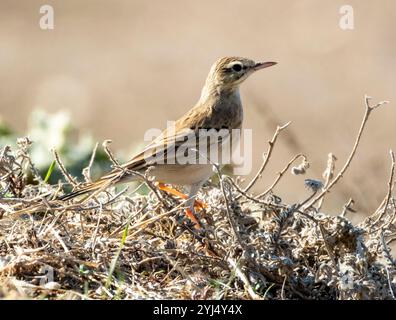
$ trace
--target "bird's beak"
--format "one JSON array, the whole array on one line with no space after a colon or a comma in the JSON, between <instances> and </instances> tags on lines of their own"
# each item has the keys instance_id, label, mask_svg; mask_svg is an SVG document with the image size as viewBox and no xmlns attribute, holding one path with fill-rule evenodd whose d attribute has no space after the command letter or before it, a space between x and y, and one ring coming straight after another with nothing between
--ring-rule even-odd
<instances>
[{"instance_id":1,"label":"bird's beak","mask_svg":"<svg viewBox=\"0 0 396 320\"><path fill-rule=\"evenodd\" d=\"M277 62L259 62L255 64L252 69L255 71L265 68L272 66L277 64Z\"/></svg>"}]
</instances>

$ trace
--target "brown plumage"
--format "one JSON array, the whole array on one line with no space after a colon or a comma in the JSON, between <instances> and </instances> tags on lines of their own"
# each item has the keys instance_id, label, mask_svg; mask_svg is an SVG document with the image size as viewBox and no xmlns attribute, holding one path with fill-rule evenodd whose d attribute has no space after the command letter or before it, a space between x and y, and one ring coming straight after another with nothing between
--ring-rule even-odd
<instances>
[{"instance_id":1,"label":"brown plumage","mask_svg":"<svg viewBox=\"0 0 396 320\"><path fill-rule=\"evenodd\" d=\"M225 57L216 61L211 68L201 93L200 98L196 105L176 122L174 128L165 130L160 136L148 145L145 149L119 168L115 169L95 182L84 186L82 188L60 198L66 200L87 193L101 191L114 184L139 179L139 176L133 175L124 170L136 171L143 174L150 167L149 174L155 177L156 181L173 184L190 186L190 193L187 203L193 212L194 206L194 199L201 185L213 174L211 163L204 164L180 163L176 157L169 150L173 149L177 152L184 141L180 141L181 138L198 137L200 129L226 130L224 139L228 138L227 133L234 129L241 128L243 119L243 110L239 93L239 85L250 75L260 69L274 65L274 62L257 63L249 59L238 57ZM194 142L186 148L192 152L198 146ZM162 155L166 162L162 164L155 161ZM202 156L196 152L196 157Z\"/></svg>"}]
</instances>

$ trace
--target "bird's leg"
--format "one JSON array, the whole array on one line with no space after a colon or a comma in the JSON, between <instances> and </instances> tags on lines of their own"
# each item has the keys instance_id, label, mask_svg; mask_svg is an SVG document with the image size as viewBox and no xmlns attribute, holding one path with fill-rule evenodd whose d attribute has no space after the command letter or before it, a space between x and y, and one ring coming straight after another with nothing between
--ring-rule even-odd
<instances>
[{"instance_id":1,"label":"bird's leg","mask_svg":"<svg viewBox=\"0 0 396 320\"><path fill-rule=\"evenodd\" d=\"M198 220L195 215L195 207L202 209L206 207L206 204L202 202L195 200L196 196L197 193L200 188L201 184L191 186L191 188L189 194L187 195L181 192L162 183L158 183L158 188L168 193L187 200L186 203L187 208L186 211L186 215L194 224L196 229L201 229L201 226Z\"/></svg>"},{"instance_id":2,"label":"bird's leg","mask_svg":"<svg viewBox=\"0 0 396 320\"><path fill-rule=\"evenodd\" d=\"M190 198L189 195L183 193L177 190L162 183L158 183L157 185L159 189L173 195L183 199L188 199ZM192 203L194 203L194 206L200 209L203 209L207 207L207 206L204 202L197 200L196 200Z\"/></svg>"},{"instance_id":3,"label":"bird's leg","mask_svg":"<svg viewBox=\"0 0 396 320\"><path fill-rule=\"evenodd\" d=\"M196 229L198 230L202 228L201 225L196 217L195 212L195 207L196 201L195 199L198 192L202 184L198 184L193 184L190 189L189 194L187 197L186 205L187 207L186 211L186 215L193 221L195 228Z\"/></svg>"}]
</instances>

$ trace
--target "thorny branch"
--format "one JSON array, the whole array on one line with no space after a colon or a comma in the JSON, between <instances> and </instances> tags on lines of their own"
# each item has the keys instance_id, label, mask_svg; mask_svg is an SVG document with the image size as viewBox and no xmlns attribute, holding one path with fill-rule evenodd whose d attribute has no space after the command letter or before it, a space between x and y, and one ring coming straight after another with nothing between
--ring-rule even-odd
<instances>
[{"instance_id":1,"label":"thorny branch","mask_svg":"<svg viewBox=\"0 0 396 320\"><path fill-rule=\"evenodd\" d=\"M112 142L112 140L105 140L102 145L105 151L112 163L114 167L120 167L120 165L118 161L115 157L111 150L110 150L109 146Z\"/></svg>"},{"instance_id":2,"label":"thorny branch","mask_svg":"<svg viewBox=\"0 0 396 320\"><path fill-rule=\"evenodd\" d=\"M91 169L93 165L97 150L99 144L97 143L96 143L91 156L88 166L85 168L84 168L82 172L86 182L90 183L91 181L92 183L91 174Z\"/></svg>"},{"instance_id":3,"label":"thorny branch","mask_svg":"<svg viewBox=\"0 0 396 320\"><path fill-rule=\"evenodd\" d=\"M335 165L335 161L338 159L331 153L329 153L328 156L328 160L326 169L323 174L325 181L323 189L327 188L330 182L334 175ZM319 201L317 209L319 212L321 208L325 197L324 195Z\"/></svg>"},{"instance_id":4,"label":"thorny branch","mask_svg":"<svg viewBox=\"0 0 396 320\"><path fill-rule=\"evenodd\" d=\"M278 136L281 132L282 131L289 126L291 122L289 122L282 126L277 126L277 128L272 138L269 142L268 141L269 145L267 152L265 153L263 162L260 168L255 176L250 182L243 190L245 193L249 191L261 176L267 165L272 154L272 152L276 142Z\"/></svg>"},{"instance_id":5,"label":"thorny branch","mask_svg":"<svg viewBox=\"0 0 396 320\"><path fill-rule=\"evenodd\" d=\"M264 197L271 192L278 183L287 170L288 170L292 163L293 163L298 159L301 157L304 157L305 159L305 156L301 154L298 154L294 156L280 172L278 172L278 174L276 178L272 184L262 193L256 196L256 198L262 198Z\"/></svg>"},{"instance_id":6,"label":"thorny branch","mask_svg":"<svg viewBox=\"0 0 396 320\"><path fill-rule=\"evenodd\" d=\"M390 177L389 177L387 194L385 198L385 202L383 207L375 221L371 223L371 226L374 226L382 219L386 212L388 208L392 194L393 188L394 182L393 184L394 179L395 163L395 156L394 152L390 149L391 164ZM377 214L377 212L374 213Z\"/></svg>"},{"instance_id":7,"label":"thorny branch","mask_svg":"<svg viewBox=\"0 0 396 320\"><path fill-rule=\"evenodd\" d=\"M68 171L66 169L60 158L59 154L57 153L56 149L52 149L53 154L55 158L55 160L58 166L66 180L70 183L73 187L74 188L78 186L78 184Z\"/></svg>"},{"instance_id":8,"label":"thorny branch","mask_svg":"<svg viewBox=\"0 0 396 320\"><path fill-rule=\"evenodd\" d=\"M366 106L365 112L358 134L351 152L346 162L343 167L334 179L329 183L327 187L324 188L321 193L320 193L308 203L305 206L305 208L312 206L328 193L333 186L340 180L348 168L355 154L361 139L362 134L365 128L367 122L372 112L372 111L385 104L389 103L389 101L382 101L371 107L369 103L372 98L366 95L365 98L365 108Z\"/></svg>"},{"instance_id":9,"label":"thorny branch","mask_svg":"<svg viewBox=\"0 0 396 320\"><path fill-rule=\"evenodd\" d=\"M167 209L168 202L158 192L147 172L143 174L120 167L114 156L109 156L118 174L135 174L148 185L152 192L148 196L134 193L126 197L126 188L118 193L108 190L109 200L103 203L53 200L59 191L59 186L42 185L30 186L32 192L8 198L9 192L0 201L0 211L6 211L5 218L0 222L0 297L18 285L31 290L29 297L48 295L50 289L32 284L43 266L49 266L55 270L50 297L151 299L178 298L210 299L216 297L227 299L334 299L342 297L350 299L391 299L395 297L393 276L396 272L389 245L396 237L396 231L392 223L396 214L395 201L392 195L394 184L394 155L391 151L392 163L387 195L374 216L379 221L386 220L381 227L381 235L367 232L369 225L354 226L344 215L332 216L321 213L309 204L325 191L331 188L347 169L353 157L366 121L373 107L368 106L368 110L349 160L339 174L323 188L313 180L306 179L313 192L307 199L295 204L288 204L273 195L262 200L248 194L249 189L242 189L232 178L222 175L216 165L220 186L205 186L199 196L208 204L202 217L211 223L204 223L203 236L186 231L173 214L182 209L184 201ZM353 278L353 288L342 288L341 265L348 265L352 273L360 276ZM7 161L2 161L4 150L0 154L0 180L6 188L7 171L2 170L4 165L23 160L4 155ZM258 175L248 186L252 186L260 176L269 160L277 136L282 127L278 127ZM273 182L262 195L270 193L291 165L300 155L296 155L277 175ZM116 265L117 275L109 275L109 265ZM58 161L67 181L71 178L62 163ZM352 200L345 205L344 212L352 206ZM37 213L27 219L21 214ZM92 167L96 146L88 167ZM207 241L211 249L201 245ZM383 257L387 258L388 264L384 266ZM121 240L123 249L118 255ZM15 216L16 207L21 215ZM84 226L80 223L83 214ZM21 165L16 162L14 169ZM243 250L232 251L236 247ZM20 283L12 282L16 278Z\"/></svg>"}]
</instances>

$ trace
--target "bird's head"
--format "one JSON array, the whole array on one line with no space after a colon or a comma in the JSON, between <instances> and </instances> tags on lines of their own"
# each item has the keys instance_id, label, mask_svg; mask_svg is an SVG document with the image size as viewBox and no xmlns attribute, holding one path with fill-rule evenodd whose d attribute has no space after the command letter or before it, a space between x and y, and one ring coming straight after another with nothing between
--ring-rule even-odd
<instances>
[{"instance_id":1,"label":"bird's head","mask_svg":"<svg viewBox=\"0 0 396 320\"><path fill-rule=\"evenodd\" d=\"M224 57L217 60L212 66L207 79L207 85L209 84L214 85L223 89L233 89L237 87L246 79L255 72L264 68L272 66L276 64L276 62L256 62L252 60L240 57Z\"/></svg>"}]
</instances>

